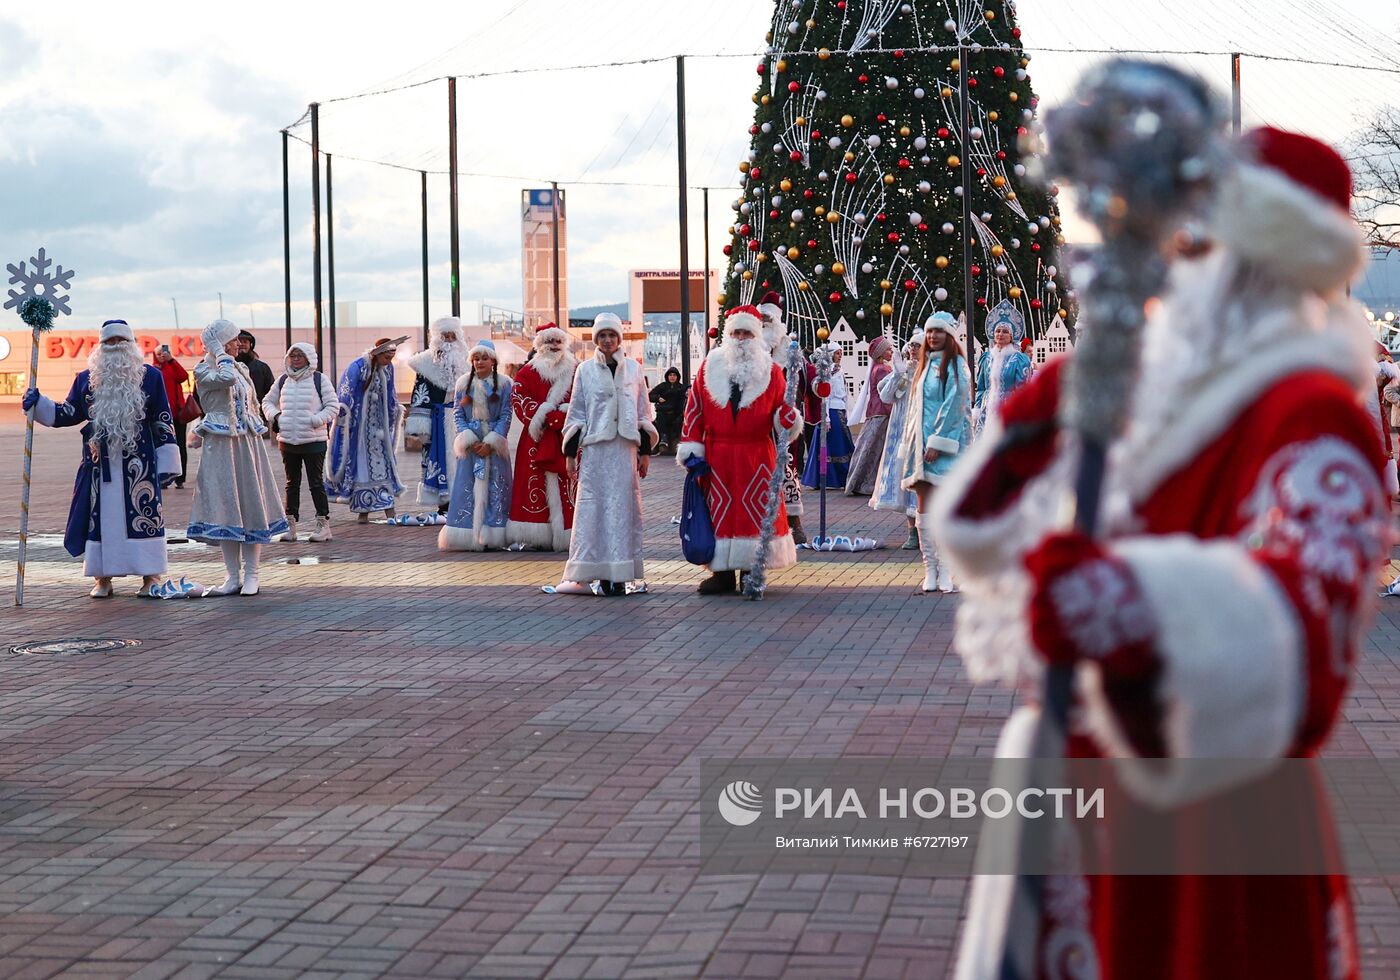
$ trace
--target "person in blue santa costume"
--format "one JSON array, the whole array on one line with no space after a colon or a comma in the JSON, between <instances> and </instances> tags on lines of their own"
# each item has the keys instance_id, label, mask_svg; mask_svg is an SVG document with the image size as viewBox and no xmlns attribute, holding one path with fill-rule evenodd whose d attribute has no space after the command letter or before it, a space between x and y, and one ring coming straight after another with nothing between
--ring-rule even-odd
<instances>
[{"instance_id":1,"label":"person in blue santa costume","mask_svg":"<svg viewBox=\"0 0 1400 980\"><path fill-rule=\"evenodd\" d=\"M407 449L421 449L421 475L417 490L417 502L446 514L449 498L449 448L451 442L447 418L458 379L469 372L468 348L463 338L460 318L449 316L437 319L430 325L429 347L411 356L406 363L418 375L411 394L405 430Z\"/></svg>"},{"instance_id":2,"label":"person in blue santa costume","mask_svg":"<svg viewBox=\"0 0 1400 980\"><path fill-rule=\"evenodd\" d=\"M975 437L980 434L989 418L996 412L1002 401L1028 380L1033 372L1032 360L1020 349L1025 336L1024 316L1007 300L1003 300L988 313L986 321L987 334L992 346L979 356L972 416Z\"/></svg>"},{"instance_id":3,"label":"person in blue santa costume","mask_svg":"<svg viewBox=\"0 0 1400 980\"><path fill-rule=\"evenodd\" d=\"M82 425L83 449L63 544L71 556L84 558L84 573L96 580L90 595L97 599L111 596L114 576L141 575L141 595L149 595L168 569L161 489L180 475L181 461L163 378L158 369L144 362L130 326L123 320L107 320L101 327L98 346L90 353L87 368L77 375L65 400L57 403L30 387L21 402L25 410L33 408L36 423L55 428Z\"/></svg>"},{"instance_id":4,"label":"person in blue santa costume","mask_svg":"<svg viewBox=\"0 0 1400 980\"><path fill-rule=\"evenodd\" d=\"M1165 294L1144 328L1142 370L1122 437L1108 454L1101 539L1064 529L1061 502L1074 497L1079 437L1058 423L1066 357L1051 362L1009 399L938 490L934 529L965 590L954 641L972 680L1038 689L1048 663L1073 670L1075 696L1066 751L1069 758L1117 759L1115 770L1162 806L1189 802L1190 759L1249 760L1248 770L1213 788L1215 798L1275 770L1280 759L1315 756L1338 723L1373 610L1373 583L1391 546L1391 516L1381 483L1383 459L1375 428L1375 371L1366 319L1345 288L1367 263L1365 238L1350 215L1351 174L1336 150L1306 136L1266 128L1242 140L1243 159L1224 179L1207 230L1209 252L1177 260ZM1049 876L1035 936L1036 975L1160 980L1273 977L1355 980L1360 975L1350 887L1343 874L1249 876L1112 876L1084 873ZM1010 877L975 878L957 971L959 980L997 977L1012 893ZM1300 850L1332 849L1324 802L1278 811L1271 835L1296 826ZM1035 695L1008 720L996 753L1025 758L1039 708ZM1166 854L1199 847L1201 827L1194 834L1160 833L1154 843ZM1248 841L1261 827L1211 827Z\"/></svg>"},{"instance_id":5,"label":"person in blue santa costume","mask_svg":"<svg viewBox=\"0 0 1400 980\"><path fill-rule=\"evenodd\" d=\"M448 522L439 533L438 548L445 551L477 551L505 547L512 490L512 472L507 438L512 418L512 381L499 373L497 352L491 340L481 340L470 350L470 370L459 379L454 389L455 467L452 478Z\"/></svg>"},{"instance_id":6,"label":"person in blue santa costume","mask_svg":"<svg viewBox=\"0 0 1400 980\"><path fill-rule=\"evenodd\" d=\"M398 343L386 338L377 341L374 347L348 365L341 379L338 391L340 411L330 439L330 471L326 480L327 495L334 502L346 503L361 523L368 523L370 513L381 509L389 519L395 516L395 500L405 490L398 473L395 451L402 410L396 395L393 364Z\"/></svg>"}]
</instances>

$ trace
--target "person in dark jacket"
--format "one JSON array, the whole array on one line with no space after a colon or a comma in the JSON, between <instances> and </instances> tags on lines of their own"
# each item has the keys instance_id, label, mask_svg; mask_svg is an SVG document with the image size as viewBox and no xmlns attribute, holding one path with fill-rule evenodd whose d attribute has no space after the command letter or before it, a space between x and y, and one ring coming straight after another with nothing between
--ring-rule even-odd
<instances>
[{"instance_id":1,"label":"person in dark jacket","mask_svg":"<svg viewBox=\"0 0 1400 980\"><path fill-rule=\"evenodd\" d=\"M187 465L187 423L181 420L180 415L186 399L183 387L189 376L187 371L172 355L169 345L161 345L153 354L155 365L161 373L170 406L175 434L180 456L180 471L178 479L172 485L177 488L183 488L186 477Z\"/></svg>"},{"instance_id":2,"label":"person in dark jacket","mask_svg":"<svg viewBox=\"0 0 1400 980\"><path fill-rule=\"evenodd\" d=\"M259 358L256 352L256 339L248 330L241 330L238 336L240 350L235 359L246 366L256 392L259 409L275 381L275 376L270 366Z\"/></svg>"},{"instance_id":3,"label":"person in dark jacket","mask_svg":"<svg viewBox=\"0 0 1400 980\"><path fill-rule=\"evenodd\" d=\"M680 383L680 371L673 367L666 371L664 381L651 389L649 399L655 407L656 418L655 422L660 438L656 453L660 455L664 447L667 455L674 455L681 431L683 414L688 390L687 386Z\"/></svg>"}]
</instances>

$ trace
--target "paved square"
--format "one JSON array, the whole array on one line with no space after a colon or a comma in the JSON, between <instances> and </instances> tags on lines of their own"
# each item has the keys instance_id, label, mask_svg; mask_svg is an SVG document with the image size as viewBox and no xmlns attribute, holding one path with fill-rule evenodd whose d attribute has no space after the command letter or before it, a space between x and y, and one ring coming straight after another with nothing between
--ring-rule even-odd
<instances>
[{"instance_id":1,"label":"paved square","mask_svg":"<svg viewBox=\"0 0 1400 980\"><path fill-rule=\"evenodd\" d=\"M829 497L833 528L885 538L890 549L859 555L809 557L776 576L763 604L695 596L701 573L679 559L674 526L682 481L670 460L658 460L646 487L648 595L610 600L540 594L562 571L562 556L438 554L435 528L358 527L337 507L334 542L267 546L261 596L162 603L135 599L136 579L118 580L119 596L98 602L60 542L79 445L76 432L40 430L27 599L23 611L0 605L2 645L82 635L139 638L139 649L81 656L19 656L0 650L0 975L7 977L768 977L942 977L958 934L965 880L814 875L698 877L698 760L703 757L963 756L990 753L1012 696L969 685L949 647L955 598L919 595L917 553L900 551L904 522L837 494ZM1400 599L1383 605L1331 752L1340 755L1400 755ZM1400 977L1400 881L1356 881L1365 976ZM0 425L0 453L13 464L0 480L4 574L12 574L22 427ZM171 546L172 571L216 585L224 574L215 548ZM192 490L167 493L167 523L182 532Z\"/></svg>"}]
</instances>

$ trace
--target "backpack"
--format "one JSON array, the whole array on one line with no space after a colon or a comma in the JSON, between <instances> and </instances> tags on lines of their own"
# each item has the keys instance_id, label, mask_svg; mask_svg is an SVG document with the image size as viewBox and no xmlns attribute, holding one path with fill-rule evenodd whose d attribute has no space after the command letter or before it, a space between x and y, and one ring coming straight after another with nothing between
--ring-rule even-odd
<instances>
[{"instance_id":1,"label":"backpack","mask_svg":"<svg viewBox=\"0 0 1400 980\"><path fill-rule=\"evenodd\" d=\"M324 375L317 369L313 374L313 380L320 405L323 409L325 402L321 386ZM277 380L275 385L277 400L280 407L280 399L288 376L284 372ZM271 430L275 435L280 433L279 418L280 420L280 410L270 423Z\"/></svg>"}]
</instances>

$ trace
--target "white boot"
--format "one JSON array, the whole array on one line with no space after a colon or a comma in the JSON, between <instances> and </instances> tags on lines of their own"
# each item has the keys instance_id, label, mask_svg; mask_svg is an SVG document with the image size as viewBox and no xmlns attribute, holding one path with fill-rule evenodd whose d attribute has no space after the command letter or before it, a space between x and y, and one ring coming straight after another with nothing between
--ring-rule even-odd
<instances>
[{"instance_id":1,"label":"white boot","mask_svg":"<svg viewBox=\"0 0 1400 980\"><path fill-rule=\"evenodd\" d=\"M958 587L953 578L950 567L946 562L940 564L938 578L938 589L941 593L948 594L955 593L959 591Z\"/></svg>"},{"instance_id":2,"label":"white boot","mask_svg":"<svg viewBox=\"0 0 1400 980\"><path fill-rule=\"evenodd\" d=\"M295 542L298 540L297 533L297 524L294 519L288 518L288 530L276 538L280 542Z\"/></svg>"},{"instance_id":3,"label":"white boot","mask_svg":"<svg viewBox=\"0 0 1400 980\"><path fill-rule=\"evenodd\" d=\"M932 522L931 513L919 513L916 518L919 548L922 558L925 572L922 587L924 593L939 591L941 578L939 560L936 542L931 526Z\"/></svg>"},{"instance_id":4,"label":"white boot","mask_svg":"<svg viewBox=\"0 0 1400 980\"><path fill-rule=\"evenodd\" d=\"M244 596L256 596L259 590L258 569L261 545L245 543L241 545L243 564L243 582L240 594Z\"/></svg>"},{"instance_id":5,"label":"white boot","mask_svg":"<svg viewBox=\"0 0 1400 980\"><path fill-rule=\"evenodd\" d=\"M236 542L222 542L221 546L227 574L225 581L219 586L210 590L210 595L223 596L230 595L239 591L241 582L239 565L240 551L240 545Z\"/></svg>"},{"instance_id":6,"label":"white boot","mask_svg":"<svg viewBox=\"0 0 1400 980\"><path fill-rule=\"evenodd\" d=\"M308 537L308 541L318 543L332 540L332 533L330 519L328 516L318 516L316 519L316 525L315 529Z\"/></svg>"}]
</instances>

